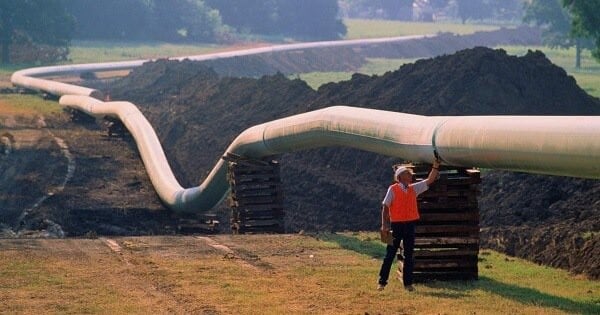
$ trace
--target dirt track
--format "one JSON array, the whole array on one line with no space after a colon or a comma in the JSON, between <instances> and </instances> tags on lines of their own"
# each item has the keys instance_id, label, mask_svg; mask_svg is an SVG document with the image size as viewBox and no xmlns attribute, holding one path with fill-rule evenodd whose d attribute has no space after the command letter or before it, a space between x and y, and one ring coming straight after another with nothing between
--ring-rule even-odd
<instances>
[{"instance_id":1,"label":"dirt track","mask_svg":"<svg viewBox=\"0 0 600 315\"><path fill-rule=\"evenodd\" d=\"M2 195L0 206L5 237L16 234L21 237L56 237L81 235L86 233L118 235L169 233L169 227L175 228L169 212L163 207L150 183L133 142L126 138L108 137L106 131L101 128L101 124L73 124L66 113L61 117L52 119L45 128L31 129L25 124L16 124L10 129L2 128L0 134L8 134L13 142L11 152L0 157L2 175L4 179L0 184ZM5 117L9 120L20 118Z\"/></svg>"}]
</instances>

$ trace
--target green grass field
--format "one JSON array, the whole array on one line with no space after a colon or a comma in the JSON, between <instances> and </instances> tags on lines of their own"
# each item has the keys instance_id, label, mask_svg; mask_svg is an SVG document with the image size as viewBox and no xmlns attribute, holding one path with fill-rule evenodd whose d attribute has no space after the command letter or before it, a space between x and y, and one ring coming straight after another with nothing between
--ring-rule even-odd
<instances>
[{"instance_id":1,"label":"green grass field","mask_svg":"<svg viewBox=\"0 0 600 315\"><path fill-rule=\"evenodd\" d=\"M494 305L496 310L509 309L514 301L525 305L538 306L548 309L554 309L573 314L597 314L600 310L600 282L587 280L580 277L575 277L562 270L538 265L521 259L507 256L491 250L481 250L479 254L479 280L474 282L438 282L431 285L425 285L426 288L436 290L435 295L442 297L454 297L468 300L472 298L479 299L478 303ZM379 233L365 232L349 232L345 233L319 235L320 239L337 244L343 248L372 257L382 258L384 247L379 241ZM523 310L518 313L529 313ZM456 310L456 314L464 311Z\"/></svg>"},{"instance_id":2,"label":"green grass field","mask_svg":"<svg viewBox=\"0 0 600 315\"><path fill-rule=\"evenodd\" d=\"M441 32L449 32L457 34L468 34L480 31L486 31L499 29L499 26L471 24L434 23L420 22L408 22L381 20L345 19L344 23L347 27L347 32L346 39L370 38L383 37L390 37L412 35L416 35L435 34Z\"/></svg>"},{"instance_id":3,"label":"green grass field","mask_svg":"<svg viewBox=\"0 0 600 315\"><path fill-rule=\"evenodd\" d=\"M6 114L26 116L33 114L40 114L45 115L58 114L62 112L62 107L55 101L45 100L38 95L26 95L6 94L4 95L0 95L0 114Z\"/></svg>"},{"instance_id":4,"label":"green grass field","mask_svg":"<svg viewBox=\"0 0 600 315\"><path fill-rule=\"evenodd\" d=\"M509 55L523 56L528 50L540 50L555 64L564 69L567 73L575 78L579 86L591 95L600 98L600 64L593 59L589 51L583 51L582 56L581 69L575 69L575 49L558 49L541 46L534 46L530 47L522 46L501 46L495 48L500 48L506 50ZM394 71L404 64L410 63L414 63L417 59L392 59L374 58L369 60L358 72L369 75L380 75L388 71ZM353 74L349 72L314 72L299 75L300 78L308 83L312 88L316 89L325 83L349 80Z\"/></svg>"},{"instance_id":5,"label":"green grass field","mask_svg":"<svg viewBox=\"0 0 600 315\"><path fill-rule=\"evenodd\" d=\"M352 233L304 235L254 235L166 236L113 238L120 248L116 253L100 239L14 240L0 240L0 313L17 314L148 314L288 314L600 314L600 282L570 275L564 271L542 266L487 250L479 251L479 280L417 283L415 292L406 292L393 273L384 292L375 290L378 272L384 248L373 231ZM216 244L228 252L220 250L208 244Z\"/></svg>"},{"instance_id":6,"label":"green grass field","mask_svg":"<svg viewBox=\"0 0 600 315\"><path fill-rule=\"evenodd\" d=\"M369 58L367 63L360 68L357 72L368 75L380 75L386 72L396 70L403 65L408 63L412 63L416 61L416 59L395 59L373 58ZM290 77L298 77L304 81L315 90L325 83L345 81L350 79L353 73L351 72L314 72L310 73L306 73L292 76Z\"/></svg>"},{"instance_id":7,"label":"green grass field","mask_svg":"<svg viewBox=\"0 0 600 315\"><path fill-rule=\"evenodd\" d=\"M224 46L209 44L186 45L182 44L174 44L158 42L126 42L104 41L74 41L70 49L69 59L74 63L86 63L116 61L129 60L174 57L204 54L225 48Z\"/></svg>"},{"instance_id":8,"label":"green grass field","mask_svg":"<svg viewBox=\"0 0 600 315\"><path fill-rule=\"evenodd\" d=\"M230 47L212 44L200 44L194 45L174 44L159 42L129 42L107 41L73 41L70 48L70 52L68 57L69 61L62 64L71 64L90 63L131 60L164 58L168 57L187 56L204 54L225 49L232 49ZM17 64L13 65L0 65L0 87L6 87L10 86L10 75L17 70L33 67L40 66L35 64Z\"/></svg>"},{"instance_id":9,"label":"green grass field","mask_svg":"<svg viewBox=\"0 0 600 315\"><path fill-rule=\"evenodd\" d=\"M540 46L527 47L523 46L502 46L498 47L506 50L508 54L520 56L523 55L529 50L540 50L555 64L563 68L567 73L575 78L579 86L589 94L596 97L600 98L600 63L592 58L590 50L583 50L581 58L581 69L575 69L575 48L565 49L559 49Z\"/></svg>"}]
</instances>

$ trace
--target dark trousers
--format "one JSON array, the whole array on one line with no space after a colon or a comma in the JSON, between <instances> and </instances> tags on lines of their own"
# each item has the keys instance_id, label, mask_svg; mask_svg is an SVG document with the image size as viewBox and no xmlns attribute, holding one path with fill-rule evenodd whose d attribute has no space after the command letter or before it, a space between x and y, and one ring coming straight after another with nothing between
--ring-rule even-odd
<instances>
[{"instance_id":1,"label":"dark trousers","mask_svg":"<svg viewBox=\"0 0 600 315\"><path fill-rule=\"evenodd\" d=\"M416 224L415 220L410 222L392 222L391 225L393 240L393 245L387 245L386 251L386 255L380 270L378 284L386 285L388 280L391 267L401 242L403 240L403 254L404 258L403 271L403 282L405 286L412 285L413 281L413 277L414 260L413 256L415 240L415 228Z\"/></svg>"}]
</instances>

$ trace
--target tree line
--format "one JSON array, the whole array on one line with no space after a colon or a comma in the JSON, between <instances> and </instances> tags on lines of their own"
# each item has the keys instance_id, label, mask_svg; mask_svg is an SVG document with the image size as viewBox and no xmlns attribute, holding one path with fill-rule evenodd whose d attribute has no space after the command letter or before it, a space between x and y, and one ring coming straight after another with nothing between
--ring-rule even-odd
<instances>
[{"instance_id":1,"label":"tree line","mask_svg":"<svg viewBox=\"0 0 600 315\"><path fill-rule=\"evenodd\" d=\"M483 19L490 14L500 18L511 19L523 17L525 22L540 25L544 30L544 40L551 46L568 47L577 46L578 56L582 48L591 49L594 57L600 61L600 0L354 0L17 0L0 0L0 42L3 63L9 63L11 54L10 46L17 42L27 42L60 47L66 52L71 39L106 40L144 40L174 42L228 42L245 35L261 35L300 40L326 40L342 38L346 33L346 28L340 17L367 14L380 18L400 19L407 12L415 7L438 8L454 7L456 16L463 21ZM428 14L426 9L421 14Z\"/></svg>"},{"instance_id":2,"label":"tree line","mask_svg":"<svg viewBox=\"0 0 600 315\"><path fill-rule=\"evenodd\" d=\"M445 19L455 19L460 20L464 23L469 20L471 21L488 20L520 20L522 16L523 6L527 0L339 0L341 12L344 17L355 18L370 18L400 20L411 20L432 21L435 14L443 14Z\"/></svg>"},{"instance_id":3,"label":"tree line","mask_svg":"<svg viewBox=\"0 0 600 315\"><path fill-rule=\"evenodd\" d=\"M67 47L71 39L94 40L140 40L174 42L227 42L245 34L263 35L306 40L341 39L346 33L346 28L339 17L337 0L100 0L0 0L0 44L2 48L2 63L10 63L10 46L17 41L27 41L43 44Z\"/></svg>"}]
</instances>

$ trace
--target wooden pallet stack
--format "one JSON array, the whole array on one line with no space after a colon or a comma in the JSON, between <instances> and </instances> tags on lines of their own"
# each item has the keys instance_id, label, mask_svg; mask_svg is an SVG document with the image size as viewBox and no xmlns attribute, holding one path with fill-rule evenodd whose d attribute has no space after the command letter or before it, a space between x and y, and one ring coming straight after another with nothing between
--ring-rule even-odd
<instances>
[{"instance_id":1,"label":"wooden pallet stack","mask_svg":"<svg viewBox=\"0 0 600 315\"><path fill-rule=\"evenodd\" d=\"M476 280L478 276L479 226L479 213L477 199L479 192L478 186L481 181L479 171L474 169L458 168L442 166L440 170L440 176L428 191L418 196L418 205L421 217L416 227L414 281L419 282L430 280ZM426 178L432 165L409 165L415 173L415 181ZM399 259L399 275L402 275L402 259L400 250Z\"/></svg>"},{"instance_id":2,"label":"wooden pallet stack","mask_svg":"<svg viewBox=\"0 0 600 315\"><path fill-rule=\"evenodd\" d=\"M177 224L177 232L180 234L215 234L219 232L219 222L216 214L179 214Z\"/></svg>"},{"instance_id":3,"label":"wooden pallet stack","mask_svg":"<svg viewBox=\"0 0 600 315\"><path fill-rule=\"evenodd\" d=\"M231 194L229 200L229 204L232 210L231 221L231 229L234 234L271 233L285 233L282 186L280 176L280 164L274 160L252 160L231 156L226 156L229 166L228 177L231 188Z\"/></svg>"}]
</instances>

